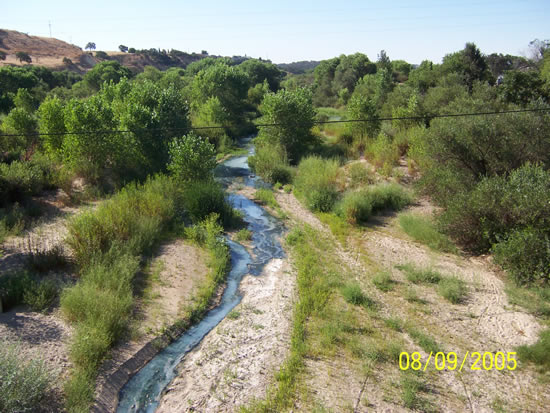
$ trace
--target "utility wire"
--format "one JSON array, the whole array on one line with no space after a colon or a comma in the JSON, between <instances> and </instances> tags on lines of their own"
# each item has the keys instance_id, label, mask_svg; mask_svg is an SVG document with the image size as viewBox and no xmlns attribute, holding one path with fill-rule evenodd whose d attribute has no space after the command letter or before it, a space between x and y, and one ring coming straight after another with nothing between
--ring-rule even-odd
<instances>
[{"instance_id":1,"label":"utility wire","mask_svg":"<svg viewBox=\"0 0 550 413\"><path fill-rule=\"evenodd\" d=\"M479 112L469 113L447 114L416 116L390 117L378 117L366 119L340 120L314 121L313 124L326 124L349 123L374 122L400 120L429 120L438 118L468 117L473 116L496 115L532 112L549 112L550 108L539 108L537 109L528 109L501 111ZM0 134L0 136L7 137L24 137L47 136L79 135L100 134L134 133L141 132L187 131L188 130L201 130L226 129L226 126L200 126L202 127L178 128L137 129L131 130L106 130L88 131L66 132L37 133L23 134ZM271 127L282 126L285 124L279 123L273 123L271 124L255 124L256 127Z\"/></svg>"}]
</instances>

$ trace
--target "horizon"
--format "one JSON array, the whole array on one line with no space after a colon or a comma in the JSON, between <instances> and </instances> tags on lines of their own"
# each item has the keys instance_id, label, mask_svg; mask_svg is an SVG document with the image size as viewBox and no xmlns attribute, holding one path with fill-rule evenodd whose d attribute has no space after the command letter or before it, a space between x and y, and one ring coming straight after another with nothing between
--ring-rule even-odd
<instances>
[{"instance_id":1,"label":"horizon","mask_svg":"<svg viewBox=\"0 0 550 413\"><path fill-rule=\"evenodd\" d=\"M402 0L397 1L388 6L378 0L367 5L355 0L342 3L335 7L325 0L319 1L315 8L300 5L290 8L295 3L285 0L274 6L242 0L229 5L215 0L192 5L188 2L165 1L162 8L143 2L110 4L103 0L98 1L94 8L81 4L75 5L64 0L50 6L33 0L25 4L11 3L5 6L0 21L0 27L42 37L50 37L49 26L50 21L52 37L83 48L89 41L97 44L97 50L117 51L120 44L138 49L175 49L190 53L205 50L211 55L232 56L247 56L271 60L275 63L290 63L300 61L320 61L344 54L365 53L371 61L376 61L379 51L384 49L392 60L403 60L416 65L427 59L439 64L445 55L462 49L467 42L474 42L484 54L497 53L526 56L530 40L550 38L546 25L550 17L550 7L542 1L529 1L520 3L512 1L492 1L467 3L423 1L413 6ZM98 20L85 16L91 13L107 14Z\"/></svg>"}]
</instances>

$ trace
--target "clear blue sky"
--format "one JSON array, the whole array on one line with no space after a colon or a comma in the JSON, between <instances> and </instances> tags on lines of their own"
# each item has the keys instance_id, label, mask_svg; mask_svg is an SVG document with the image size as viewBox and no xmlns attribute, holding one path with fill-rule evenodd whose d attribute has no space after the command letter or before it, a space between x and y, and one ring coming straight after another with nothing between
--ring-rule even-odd
<instances>
[{"instance_id":1,"label":"clear blue sky","mask_svg":"<svg viewBox=\"0 0 550 413\"><path fill-rule=\"evenodd\" d=\"M117 50L119 44L140 48L177 49L190 52L205 50L212 54L239 55L268 58L277 63L305 60L319 60L350 53L363 52L373 61L381 49L385 49L391 59L403 59L416 64L426 58L438 63L446 53L461 49L467 41L474 41L484 53L500 52L518 55L527 52L528 43L535 38L550 39L550 0L514 1L475 1L471 0L429 1L378 0L368 1L298 1L280 0L267 2L246 0L221 1L205 0L185 1L98 0L94 1L62 0L3 0L0 13L0 28L16 30L34 35L49 36L48 20L52 25L52 36L83 47L89 41L95 42L98 50Z\"/></svg>"}]
</instances>

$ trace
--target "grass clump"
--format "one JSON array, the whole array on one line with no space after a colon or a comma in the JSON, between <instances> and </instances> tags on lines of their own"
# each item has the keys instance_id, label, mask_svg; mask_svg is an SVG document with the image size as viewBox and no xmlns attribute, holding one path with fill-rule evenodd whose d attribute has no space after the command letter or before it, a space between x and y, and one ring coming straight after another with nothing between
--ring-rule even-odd
<instances>
[{"instance_id":1,"label":"grass clump","mask_svg":"<svg viewBox=\"0 0 550 413\"><path fill-rule=\"evenodd\" d=\"M429 353L430 352L436 353L441 350L439 344L430 336L421 331L414 327L410 327L406 329L408 333L415 342L418 345L425 351Z\"/></svg>"},{"instance_id":2,"label":"grass clump","mask_svg":"<svg viewBox=\"0 0 550 413\"><path fill-rule=\"evenodd\" d=\"M243 228L236 233L235 238L237 241L241 242L248 241L252 239L252 231L246 228Z\"/></svg>"},{"instance_id":3,"label":"grass clump","mask_svg":"<svg viewBox=\"0 0 550 413\"><path fill-rule=\"evenodd\" d=\"M319 212L327 212L331 211L339 196L340 178L339 164L337 160L327 160L314 156L303 159L299 164L296 178L294 184L296 189L305 201L306 207L312 211Z\"/></svg>"},{"instance_id":4,"label":"grass clump","mask_svg":"<svg viewBox=\"0 0 550 413\"><path fill-rule=\"evenodd\" d=\"M392 290L394 281L393 281L389 272L385 271L380 271L382 272L379 272L373 277L372 281L375 286L375 287L384 292L387 292Z\"/></svg>"},{"instance_id":5,"label":"grass clump","mask_svg":"<svg viewBox=\"0 0 550 413\"><path fill-rule=\"evenodd\" d=\"M424 382L418 377L412 373L403 373L400 382L402 400L405 407L409 409L413 409L421 411L431 411L428 401L421 397L420 393L429 391Z\"/></svg>"},{"instance_id":6,"label":"grass clump","mask_svg":"<svg viewBox=\"0 0 550 413\"><path fill-rule=\"evenodd\" d=\"M399 216L399 223L402 229L410 236L417 241L422 243L434 250L439 251L456 253L457 249L456 248L447 236L439 232L432 220L426 217L424 217L410 213L406 213Z\"/></svg>"},{"instance_id":7,"label":"grass clump","mask_svg":"<svg viewBox=\"0 0 550 413\"><path fill-rule=\"evenodd\" d=\"M409 204L412 200L412 196L401 186L397 184L381 184L364 190L351 192L346 193L343 198L336 207L336 213L350 223L354 224L367 222L371 216L385 210L390 210L397 211Z\"/></svg>"},{"instance_id":8,"label":"grass clump","mask_svg":"<svg viewBox=\"0 0 550 413\"><path fill-rule=\"evenodd\" d=\"M42 360L31 360L22 356L18 345L8 343L3 340L0 340L0 386L0 411L6 413L34 412L40 409L42 400L46 397L53 379L52 375L45 364Z\"/></svg>"},{"instance_id":9,"label":"grass clump","mask_svg":"<svg viewBox=\"0 0 550 413\"><path fill-rule=\"evenodd\" d=\"M449 301L454 304L459 304L463 302L466 296L467 292L467 288L466 283L462 280L456 277L445 277L440 280L438 284L438 290L439 294Z\"/></svg>"},{"instance_id":10,"label":"grass clump","mask_svg":"<svg viewBox=\"0 0 550 413\"><path fill-rule=\"evenodd\" d=\"M541 332L539 339L537 342L531 345L524 345L517 348L518 356L521 361L534 363L537 366L539 370L546 372L550 370L550 329Z\"/></svg>"},{"instance_id":11,"label":"grass clump","mask_svg":"<svg viewBox=\"0 0 550 413\"><path fill-rule=\"evenodd\" d=\"M355 283L345 285L342 289L342 294L345 300L349 303L355 305L362 305L366 302L367 298L363 292L359 284Z\"/></svg>"},{"instance_id":12,"label":"grass clump","mask_svg":"<svg viewBox=\"0 0 550 413\"><path fill-rule=\"evenodd\" d=\"M35 281L27 271L21 271L17 272L9 273L0 277L0 305L5 312L20 304L23 303L25 293L33 288Z\"/></svg>"},{"instance_id":13,"label":"grass clump","mask_svg":"<svg viewBox=\"0 0 550 413\"><path fill-rule=\"evenodd\" d=\"M359 162L354 162L349 168L348 174L350 181L350 186L353 188L366 185L374 184L375 180L374 174L365 166Z\"/></svg>"},{"instance_id":14,"label":"grass clump","mask_svg":"<svg viewBox=\"0 0 550 413\"><path fill-rule=\"evenodd\" d=\"M24 292L23 301L30 307L32 311L39 312L46 312L53 306L57 299L59 294L59 289L55 282L51 280L46 280L36 283Z\"/></svg>"},{"instance_id":15,"label":"grass clump","mask_svg":"<svg viewBox=\"0 0 550 413\"><path fill-rule=\"evenodd\" d=\"M28 249L29 253L28 260L29 266L35 271L42 273L57 269L63 268L68 264L63 247L63 246L59 244L54 246L51 248L45 248L37 245L33 245L33 242L29 237L28 242Z\"/></svg>"},{"instance_id":16,"label":"grass clump","mask_svg":"<svg viewBox=\"0 0 550 413\"><path fill-rule=\"evenodd\" d=\"M407 280L415 284L425 283L429 283L434 284L439 282L443 278L440 273L430 268L421 269L416 267L412 264L405 264L401 265L397 265L396 268L406 273Z\"/></svg>"},{"instance_id":17,"label":"grass clump","mask_svg":"<svg viewBox=\"0 0 550 413\"><path fill-rule=\"evenodd\" d=\"M256 200L258 200L265 205L267 205L273 208L275 208L279 207L279 205L276 200L275 198L272 190L265 188L261 188L256 191L254 196Z\"/></svg>"},{"instance_id":18,"label":"grass clump","mask_svg":"<svg viewBox=\"0 0 550 413\"><path fill-rule=\"evenodd\" d=\"M285 184L283 187L283 191L288 194L292 192L292 185L290 184Z\"/></svg>"}]
</instances>

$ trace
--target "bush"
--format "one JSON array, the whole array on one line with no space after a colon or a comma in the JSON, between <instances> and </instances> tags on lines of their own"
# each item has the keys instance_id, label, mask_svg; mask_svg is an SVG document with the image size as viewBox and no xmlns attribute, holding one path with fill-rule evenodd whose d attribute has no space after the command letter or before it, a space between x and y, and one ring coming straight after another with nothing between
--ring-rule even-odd
<instances>
[{"instance_id":1,"label":"bush","mask_svg":"<svg viewBox=\"0 0 550 413\"><path fill-rule=\"evenodd\" d=\"M509 240L510 245L521 246L520 237L533 246L536 238L544 240L550 229L550 173L541 166L527 164L510 173L508 177L498 176L483 179L472 191L464 191L449 201L447 208L440 217L440 222L447 233L451 234L457 241L476 252L486 252L494 245ZM521 247L526 257L533 253L533 262L537 262L544 257L543 249L538 247L531 251ZM505 246L499 248L495 247L503 264L503 254L510 249ZM540 235L526 230L536 228ZM514 268L511 263L509 268ZM515 231L521 231L513 235Z\"/></svg>"},{"instance_id":2,"label":"bush","mask_svg":"<svg viewBox=\"0 0 550 413\"><path fill-rule=\"evenodd\" d=\"M20 350L18 346L14 344L8 344L2 340L0 343L0 364L2 367L0 370L0 411L7 413L11 413L32 412L40 409L41 403L48 391L53 378L51 374L43 361L39 360L30 360L20 355Z\"/></svg>"},{"instance_id":3,"label":"bush","mask_svg":"<svg viewBox=\"0 0 550 413\"><path fill-rule=\"evenodd\" d=\"M0 300L4 311L7 311L22 303L26 292L34 287L34 281L28 272L17 272L3 275L0 279Z\"/></svg>"},{"instance_id":4,"label":"bush","mask_svg":"<svg viewBox=\"0 0 550 413\"><path fill-rule=\"evenodd\" d=\"M406 264L402 265L398 265L395 267L406 273L407 280L415 284L422 283L437 283L443 278L440 273L430 268L420 269L411 264Z\"/></svg>"},{"instance_id":5,"label":"bush","mask_svg":"<svg viewBox=\"0 0 550 413\"><path fill-rule=\"evenodd\" d=\"M108 251L116 241L124 241L129 249L135 254L140 253L150 248L159 238L163 228L171 224L176 215L176 205L179 193L176 183L166 176L159 176L147 180L143 185L130 184L95 210L83 213L69 221L67 243L73 251L76 262L81 266L86 266L94 256Z\"/></svg>"},{"instance_id":6,"label":"bush","mask_svg":"<svg viewBox=\"0 0 550 413\"><path fill-rule=\"evenodd\" d=\"M30 267L34 270L41 273L56 269L61 268L67 265L67 261L64 254L64 250L62 245L56 245L49 249L40 247L32 244L30 237L28 242L29 258L28 258Z\"/></svg>"},{"instance_id":7,"label":"bush","mask_svg":"<svg viewBox=\"0 0 550 413\"><path fill-rule=\"evenodd\" d=\"M249 230L245 228L243 228L236 233L235 238L238 242L248 241L252 239L252 232Z\"/></svg>"},{"instance_id":8,"label":"bush","mask_svg":"<svg viewBox=\"0 0 550 413\"><path fill-rule=\"evenodd\" d=\"M292 182L292 170L288 165L285 157L281 149L277 146L260 143L256 149L256 154L248 158L248 163L251 169L265 181L273 184L278 182L284 185L285 184Z\"/></svg>"},{"instance_id":9,"label":"bush","mask_svg":"<svg viewBox=\"0 0 550 413\"><path fill-rule=\"evenodd\" d=\"M365 185L372 184L376 181L373 173L365 166L359 162L355 162L350 166L349 170L350 186L354 188Z\"/></svg>"},{"instance_id":10,"label":"bush","mask_svg":"<svg viewBox=\"0 0 550 413\"><path fill-rule=\"evenodd\" d=\"M411 195L402 187L396 184L383 184L355 192L348 192L338 204L335 209L336 213L341 217L354 224L367 222L371 215L386 210L392 210L397 211L401 209L412 201Z\"/></svg>"},{"instance_id":11,"label":"bush","mask_svg":"<svg viewBox=\"0 0 550 413\"><path fill-rule=\"evenodd\" d=\"M224 225L231 225L233 220L233 210L228 202L226 201L224 192L220 185L214 181L204 182L191 182L184 188L183 197L183 203L184 207L189 214L194 223L198 223L212 214L218 214L221 220Z\"/></svg>"},{"instance_id":12,"label":"bush","mask_svg":"<svg viewBox=\"0 0 550 413\"><path fill-rule=\"evenodd\" d=\"M362 292L360 285L356 283L352 283L344 286L341 291L344 298L348 303L355 305L359 305L371 308L374 306L374 302Z\"/></svg>"},{"instance_id":13,"label":"bush","mask_svg":"<svg viewBox=\"0 0 550 413\"><path fill-rule=\"evenodd\" d=\"M541 370L546 371L550 370L550 330L546 330L540 333L540 337L538 341L532 345L525 345L518 347L517 351L519 359L523 361L535 363Z\"/></svg>"},{"instance_id":14,"label":"bush","mask_svg":"<svg viewBox=\"0 0 550 413\"><path fill-rule=\"evenodd\" d=\"M210 144L208 140L197 136L193 134L189 134L181 138L177 138L172 141L169 146L170 162L167 168L179 182L198 181L207 180L212 177L213 170L216 165L216 151L214 145Z\"/></svg>"},{"instance_id":15,"label":"bush","mask_svg":"<svg viewBox=\"0 0 550 413\"><path fill-rule=\"evenodd\" d=\"M387 292L393 289L393 282L394 282L391 277L390 273L389 273L385 271L381 271L383 272L378 272L373 278L372 280L374 285L380 290L384 292Z\"/></svg>"},{"instance_id":16,"label":"bush","mask_svg":"<svg viewBox=\"0 0 550 413\"><path fill-rule=\"evenodd\" d=\"M264 188L259 188L255 193L254 198L259 201L265 205L267 205L273 208L275 208L279 206L275 198L272 190Z\"/></svg>"},{"instance_id":17,"label":"bush","mask_svg":"<svg viewBox=\"0 0 550 413\"><path fill-rule=\"evenodd\" d=\"M301 161L298 167L297 176L295 180L295 188L305 200L306 206L313 211L327 212L331 211L339 195L338 191L340 184L340 174L338 161L332 160L324 160L318 157L312 156Z\"/></svg>"},{"instance_id":18,"label":"bush","mask_svg":"<svg viewBox=\"0 0 550 413\"><path fill-rule=\"evenodd\" d=\"M450 252L457 252L456 248L447 236L438 231L434 223L429 218L409 213L399 215L399 223L402 229L410 236L414 239L424 244L437 251Z\"/></svg>"},{"instance_id":19,"label":"bush","mask_svg":"<svg viewBox=\"0 0 550 413\"><path fill-rule=\"evenodd\" d=\"M24 292L23 301L30 307L32 311L39 312L45 312L53 306L58 296L59 291L56 283L50 280L46 280L35 284Z\"/></svg>"},{"instance_id":20,"label":"bush","mask_svg":"<svg viewBox=\"0 0 550 413\"><path fill-rule=\"evenodd\" d=\"M0 163L0 189L1 203L6 204L24 201L32 195L39 194L48 183L46 172L38 165L28 162L15 161L10 164Z\"/></svg>"},{"instance_id":21,"label":"bush","mask_svg":"<svg viewBox=\"0 0 550 413\"><path fill-rule=\"evenodd\" d=\"M517 284L527 284L531 283L546 284L550 283L550 241L549 234L538 229L530 228L511 232L507 239L494 245L492 249L495 255L495 261L510 273Z\"/></svg>"}]
</instances>

